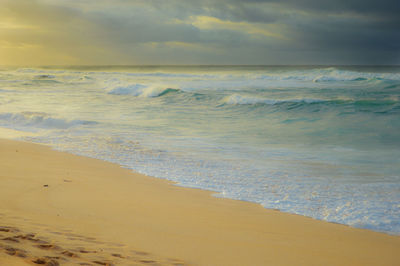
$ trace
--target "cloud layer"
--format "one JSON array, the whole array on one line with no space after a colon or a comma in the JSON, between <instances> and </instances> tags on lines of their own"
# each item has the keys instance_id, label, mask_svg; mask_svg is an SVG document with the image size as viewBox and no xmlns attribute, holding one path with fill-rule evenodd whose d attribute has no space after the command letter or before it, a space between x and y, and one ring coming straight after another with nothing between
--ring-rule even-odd
<instances>
[{"instance_id":1,"label":"cloud layer","mask_svg":"<svg viewBox=\"0 0 400 266\"><path fill-rule=\"evenodd\" d=\"M213 1L209 0L112 0L0 0L0 64L202 64L400 64L400 5L398 1L350 0L325 1L311 0L252 0L248 1L230 0Z\"/></svg>"}]
</instances>

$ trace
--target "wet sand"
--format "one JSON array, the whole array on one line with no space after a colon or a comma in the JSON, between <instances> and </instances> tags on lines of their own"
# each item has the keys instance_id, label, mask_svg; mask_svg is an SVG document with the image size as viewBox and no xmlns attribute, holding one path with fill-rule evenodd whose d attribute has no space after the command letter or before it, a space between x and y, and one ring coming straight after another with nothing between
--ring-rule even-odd
<instances>
[{"instance_id":1,"label":"wet sand","mask_svg":"<svg viewBox=\"0 0 400 266\"><path fill-rule=\"evenodd\" d=\"M324 222L301 216L265 209L256 204L212 197L212 192L175 186L171 182L141 175L107 162L55 151L46 146L0 139L0 265L215 265L400 265L400 237Z\"/></svg>"}]
</instances>

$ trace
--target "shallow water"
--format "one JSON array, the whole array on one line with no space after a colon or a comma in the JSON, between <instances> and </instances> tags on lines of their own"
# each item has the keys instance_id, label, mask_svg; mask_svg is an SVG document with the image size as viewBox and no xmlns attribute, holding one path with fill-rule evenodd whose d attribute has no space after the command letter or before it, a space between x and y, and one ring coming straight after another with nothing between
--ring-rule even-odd
<instances>
[{"instance_id":1,"label":"shallow water","mask_svg":"<svg viewBox=\"0 0 400 266\"><path fill-rule=\"evenodd\" d=\"M25 140L48 144L58 149L114 162L142 173L175 181L184 186L207 189L219 192L218 196L257 202L266 207L348 225L396 234L400 234L400 68L396 67L217 67L213 66L191 67L92 67L40 68L0 68L0 126L27 132Z\"/></svg>"}]
</instances>

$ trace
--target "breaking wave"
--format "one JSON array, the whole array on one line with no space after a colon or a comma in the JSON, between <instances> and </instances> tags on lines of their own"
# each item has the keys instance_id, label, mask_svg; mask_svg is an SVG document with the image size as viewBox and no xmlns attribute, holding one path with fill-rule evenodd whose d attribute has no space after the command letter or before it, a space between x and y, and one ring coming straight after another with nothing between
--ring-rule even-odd
<instances>
[{"instance_id":1,"label":"breaking wave","mask_svg":"<svg viewBox=\"0 0 400 266\"><path fill-rule=\"evenodd\" d=\"M90 125L98 123L93 121L77 120L70 120L59 118L55 118L46 113L38 112L24 112L20 113L0 113L0 125L5 127L22 130L35 131L39 129L66 129L82 125Z\"/></svg>"},{"instance_id":2,"label":"breaking wave","mask_svg":"<svg viewBox=\"0 0 400 266\"><path fill-rule=\"evenodd\" d=\"M233 94L223 99L223 104L236 105L267 105L290 104L321 104L342 105L351 105L355 107L370 107L372 111L376 107L381 107L387 106L395 108L399 105L399 101L398 97L393 97L386 99L348 99L350 98L342 99L338 98L334 99L305 98L278 99L274 99L258 97L254 96L249 96L237 94Z\"/></svg>"},{"instance_id":3,"label":"breaking wave","mask_svg":"<svg viewBox=\"0 0 400 266\"><path fill-rule=\"evenodd\" d=\"M160 86L149 86L141 84L130 84L132 85L124 86L119 86L112 89L108 91L108 94L115 95L130 95L138 97L158 97L174 92L178 92L181 90L179 89L171 88Z\"/></svg>"},{"instance_id":4,"label":"breaking wave","mask_svg":"<svg viewBox=\"0 0 400 266\"><path fill-rule=\"evenodd\" d=\"M320 99L309 98L289 99L271 99L258 97L250 96L246 96L238 94L234 94L227 97L222 101L227 104L238 105L247 105L262 104L273 105L283 103L311 103L326 102L326 100Z\"/></svg>"}]
</instances>

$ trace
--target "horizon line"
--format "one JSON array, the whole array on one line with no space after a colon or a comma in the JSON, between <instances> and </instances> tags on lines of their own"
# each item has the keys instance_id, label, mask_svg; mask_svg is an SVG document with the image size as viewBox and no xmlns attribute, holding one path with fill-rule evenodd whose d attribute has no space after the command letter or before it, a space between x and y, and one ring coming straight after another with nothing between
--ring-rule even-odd
<instances>
[{"instance_id":1,"label":"horizon line","mask_svg":"<svg viewBox=\"0 0 400 266\"><path fill-rule=\"evenodd\" d=\"M57 64L35 65L19 65L0 65L0 67L202 67L200 66L209 67L286 67L308 67L319 66L326 67L328 66L333 67L337 66L342 67L395 67L400 67L400 64L75 64Z\"/></svg>"}]
</instances>

